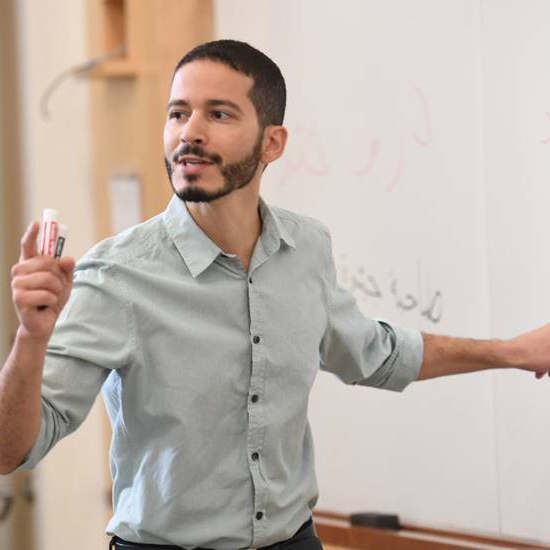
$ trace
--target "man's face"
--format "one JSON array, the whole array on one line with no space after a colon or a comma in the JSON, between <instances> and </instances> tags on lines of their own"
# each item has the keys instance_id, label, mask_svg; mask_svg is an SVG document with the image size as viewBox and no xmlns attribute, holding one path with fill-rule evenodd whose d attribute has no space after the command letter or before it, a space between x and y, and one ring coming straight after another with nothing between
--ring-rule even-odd
<instances>
[{"instance_id":1,"label":"man's face","mask_svg":"<svg viewBox=\"0 0 550 550\"><path fill-rule=\"evenodd\" d=\"M259 163L261 155L262 138L255 109L247 94L253 85L253 79L221 63L208 60L196 60L185 65L178 70L174 77L171 89L164 132L164 148L166 168L174 191L181 200L195 202L210 202L250 183L255 176L260 177Z\"/></svg>"}]
</instances>

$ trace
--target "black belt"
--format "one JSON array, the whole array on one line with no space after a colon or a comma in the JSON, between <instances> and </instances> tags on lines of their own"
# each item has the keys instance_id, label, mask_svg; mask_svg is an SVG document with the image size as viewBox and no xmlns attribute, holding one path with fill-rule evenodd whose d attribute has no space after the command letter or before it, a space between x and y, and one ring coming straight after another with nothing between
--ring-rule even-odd
<instances>
[{"instance_id":1,"label":"black belt","mask_svg":"<svg viewBox=\"0 0 550 550\"><path fill-rule=\"evenodd\" d=\"M168 545L158 545L146 543L136 543L127 541L116 536L115 536L110 540L109 550L186 550L186 549L178 546ZM298 541L309 537L316 536L316 533L314 528L312 518L305 522L291 538L265 547L258 548L258 550L278 550L278 548L284 548L286 544L294 543ZM201 548L197 548L194 550L210 550L212 549Z\"/></svg>"}]
</instances>

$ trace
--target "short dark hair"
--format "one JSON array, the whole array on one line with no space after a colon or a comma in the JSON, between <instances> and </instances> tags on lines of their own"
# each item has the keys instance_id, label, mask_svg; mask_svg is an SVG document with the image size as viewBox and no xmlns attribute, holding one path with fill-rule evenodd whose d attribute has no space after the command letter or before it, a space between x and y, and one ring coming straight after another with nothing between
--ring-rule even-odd
<instances>
[{"instance_id":1,"label":"short dark hair","mask_svg":"<svg viewBox=\"0 0 550 550\"><path fill-rule=\"evenodd\" d=\"M235 40L223 39L202 44L197 46L185 55L178 63L175 69L174 74L184 65L195 60L206 59L220 62L231 67L235 70L253 78L254 83L249 93L249 97L255 108L259 121L262 130L269 125L282 125L284 116L286 101L286 88L284 78L279 68L269 57L247 43Z\"/></svg>"}]
</instances>

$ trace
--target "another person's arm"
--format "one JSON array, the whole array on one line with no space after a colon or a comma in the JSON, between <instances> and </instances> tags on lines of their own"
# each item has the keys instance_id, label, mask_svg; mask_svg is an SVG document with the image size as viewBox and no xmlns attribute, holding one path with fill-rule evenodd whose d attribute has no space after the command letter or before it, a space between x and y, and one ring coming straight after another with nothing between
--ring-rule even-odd
<instances>
[{"instance_id":1,"label":"another person's arm","mask_svg":"<svg viewBox=\"0 0 550 550\"><path fill-rule=\"evenodd\" d=\"M478 340L435 335L423 333L424 347L423 360L418 380L427 379L447 375L466 373L487 369L500 368L518 368L536 373L537 379L550 372L550 323L509 340Z\"/></svg>"},{"instance_id":2,"label":"another person's arm","mask_svg":"<svg viewBox=\"0 0 550 550\"><path fill-rule=\"evenodd\" d=\"M54 328L57 319L71 292L74 264L74 259L66 257L56 260L50 257L37 255L36 242L39 226L38 222L32 222L21 241L21 254L19 262L12 268L12 288L13 300L20 323L12 350L0 372L0 474L9 473L21 463L32 446L39 432L41 417L41 392L42 372L47 345ZM47 308L38 308L45 304Z\"/></svg>"}]
</instances>

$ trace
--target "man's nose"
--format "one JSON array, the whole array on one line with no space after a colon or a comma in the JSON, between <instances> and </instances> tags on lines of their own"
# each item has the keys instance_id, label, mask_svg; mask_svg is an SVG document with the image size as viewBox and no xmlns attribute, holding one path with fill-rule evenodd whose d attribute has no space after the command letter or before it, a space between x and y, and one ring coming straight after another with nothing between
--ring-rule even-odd
<instances>
[{"instance_id":1,"label":"man's nose","mask_svg":"<svg viewBox=\"0 0 550 550\"><path fill-rule=\"evenodd\" d=\"M207 140L207 130L205 121L202 118L199 113L193 112L182 129L180 139L183 142L193 144L204 144Z\"/></svg>"}]
</instances>

